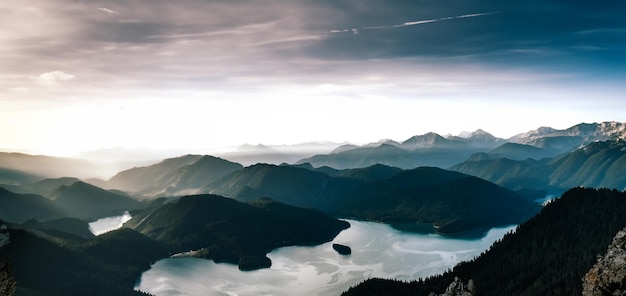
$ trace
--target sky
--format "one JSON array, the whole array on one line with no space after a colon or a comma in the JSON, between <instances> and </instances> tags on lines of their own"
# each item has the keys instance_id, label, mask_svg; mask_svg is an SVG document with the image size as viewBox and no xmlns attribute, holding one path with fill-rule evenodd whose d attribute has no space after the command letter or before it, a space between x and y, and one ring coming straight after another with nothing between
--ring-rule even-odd
<instances>
[{"instance_id":1,"label":"sky","mask_svg":"<svg viewBox=\"0 0 626 296\"><path fill-rule=\"evenodd\" d=\"M1 0L0 11L0 150L66 156L103 148L162 149L194 152L241 144L292 144L315 141L366 143L385 138L399 141L431 131L444 134L483 129L503 139L544 125L563 129L582 122L626 121L626 1L555 0L551 1L451 0L183 0Z\"/></svg>"}]
</instances>

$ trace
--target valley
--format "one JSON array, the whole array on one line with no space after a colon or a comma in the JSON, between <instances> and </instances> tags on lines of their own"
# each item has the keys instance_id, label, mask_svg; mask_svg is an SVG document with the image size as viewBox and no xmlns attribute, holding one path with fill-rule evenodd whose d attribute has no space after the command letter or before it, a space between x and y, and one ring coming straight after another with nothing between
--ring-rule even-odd
<instances>
[{"instance_id":1,"label":"valley","mask_svg":"<svg viewBox=\"0 0 626 296\"><path fill-rule=\"evenodd\" d=\"M0 246L0 261L9 262L18 295L63 295L81 290L83 295L105 291L120 295L183 293L202 295L202 289L251 295L256 281L283 282L322 295L365 295L374 291L398 289L398 294L440 292L456 277L489 286L489 290L514 295L540 291L555 279L553 273L536 271L519 280L523 289L500 286L477 269L499 270L492 265L510 259L512 252L540 257L550 251L543 237L527 237L551 231L552 237L567 231L590 232L597 236L562 243L563 252L570 252L566 244L579 245L584 254L569 274L559 278L559 296L580 290L569 286L577 275L590 268L591 250L606 248L607 240L626 224L620 214L626 182L626 125L615 122L576 125L564 130L542 128L502 140L482 130L459 137L428 133L400 142L386 140L360 146L344 145L327 154L312 155L290 163L257 163L245 165L217 156L189 154L157 161L153 164L122 170L107 180L80 173L86 163L76 160L6 153L0 155L0 216L2 236L8 238ZM171 270L187 270L216 280L190 293ZM348 244L353 253L343 257L330 248L331 243ZM173 279L172 290L155 289L157 277ZM575 221L588 221L582 229L566 228ZM267 294L282 294L271 285L263 288ZM411 284L371 279L378 277L402 280ZM528 285L539 277L546 277L546 284ZM246 159L253 159L255 147L247 147ZM59 278L69 278L64 286L54 286ZM561 267L563 258L551 262ZM588 209L584 212L573 210L579 206ZM511 225L521 225L510 234ZM246 279L234 280L240 272ZM113 271L118 276L105 279Z\"/></svg>"}]
</instances>

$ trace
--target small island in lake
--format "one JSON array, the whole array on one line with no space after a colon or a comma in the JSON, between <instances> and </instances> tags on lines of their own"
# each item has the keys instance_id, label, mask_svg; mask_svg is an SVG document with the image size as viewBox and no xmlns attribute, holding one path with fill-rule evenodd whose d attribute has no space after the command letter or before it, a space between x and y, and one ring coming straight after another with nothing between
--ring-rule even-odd
<instances>
[{"instance_id":1,"label":"small island in lake","mask_svg":"<svg viewBox=\"0 0 626 296\"><path fill-rule=\"evenodd\" d=\"M335 251L342 255L347 255L351 254L351 248L348 246L343 245L334 243L332 246Z\"/></svg>"}]
</instances>

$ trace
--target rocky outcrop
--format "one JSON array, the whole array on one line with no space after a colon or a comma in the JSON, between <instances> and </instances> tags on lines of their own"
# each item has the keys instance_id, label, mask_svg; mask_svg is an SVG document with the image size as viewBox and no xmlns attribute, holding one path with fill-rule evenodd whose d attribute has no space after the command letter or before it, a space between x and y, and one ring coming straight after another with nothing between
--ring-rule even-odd
<instances>
[{"instance_id":1,"label":"rocky outcrop","mask_svg":"<svg viewBox=\"0 0 626 296\"><path fill-rule=\"evenodd\" d=\"M619 231L608 248L607 253L603 256L598 258L597 262L583 278L583 296L626 295L626 227L623 230Z\"/></svg>"},{"instance_id":2,"label":"rocky outcrop","mask_svg":"<svg viewBox=\"0 0 626 296\"><path fill-rule=\"evenodd\" d=\"M473 280L470 279L465 286L462 281L457 277L455 277L454 281L451 283L443 294L430 293L429 296L471 296L475 295L475 288Z\"/></svg>"}]
</instances>

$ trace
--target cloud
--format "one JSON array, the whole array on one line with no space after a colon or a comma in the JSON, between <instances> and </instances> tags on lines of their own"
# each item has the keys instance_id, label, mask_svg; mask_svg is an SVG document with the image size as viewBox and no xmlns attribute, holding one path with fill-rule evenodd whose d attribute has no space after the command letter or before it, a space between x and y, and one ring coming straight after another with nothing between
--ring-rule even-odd
<instances>
[{"instance_id":1,"label":"cloud","mask_svg":"<svg viewBox=\"0 0 626 296\"><path fill-rule=\"evenodd\" d=\"M469 18L497 14L501 12L487 12L485 13L478 13L455 16L432 19L422 20L407 22L400 24L384 26L373 26L357 28L345 29L339 29L331 30L331 33L336 33L351 32L356 35L359 31L368 30L380 30L411 26L419 25L443 21L458 19Z\"/></svg>"},{"instance_id":2,"label":"cloud","mask_svg":"<svg viewBox=\"0 0 626 296\"><path fill-rule=\"evenodd\" d=\"M47 85L55 85L61 82L66 81L73 80L76 76L62 71L51 71L53 72L49 72L41 74L37 77L37 81L42 84Z\"/></svg>"},{"instance_id":3,"label":"cloud","mask_svg":"<svg viewBox=\"0 0 626 296\"><path fill-rule=\"evenodd\" d=\"M96 8L100 11L104 12L110 15L116 15L120 13L114 10L102 7L101 7Z\"/></svg>"}]
</instances>

